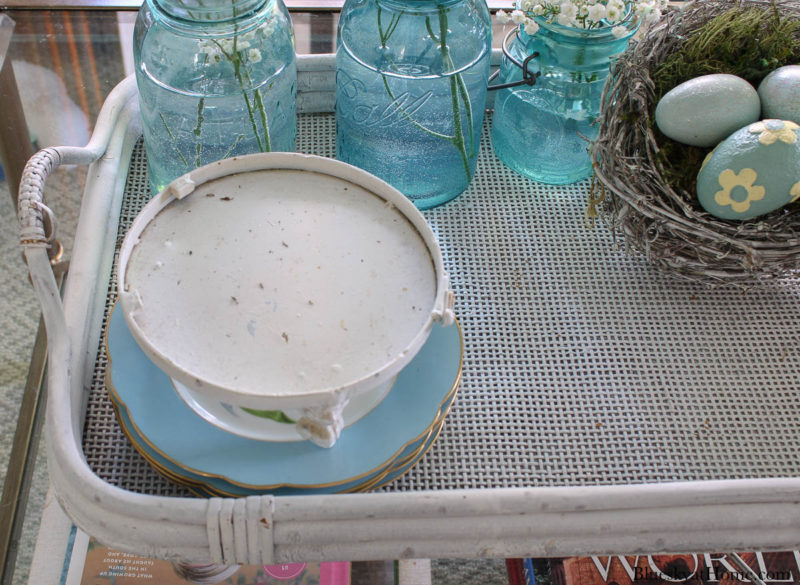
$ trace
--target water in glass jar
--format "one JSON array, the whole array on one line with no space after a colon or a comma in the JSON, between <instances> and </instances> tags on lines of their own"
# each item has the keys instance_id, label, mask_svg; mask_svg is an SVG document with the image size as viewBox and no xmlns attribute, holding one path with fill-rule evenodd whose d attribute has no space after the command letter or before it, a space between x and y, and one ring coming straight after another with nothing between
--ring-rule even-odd
<instances>
[{"instance_id":1,"label":"water in glass jar","mask_svg":"<svg viewBox=\"0 0 800 585\"><path fill-rule=\"evenodd\" d=\"M144 128L152 193L157 193L172 180L199 166L233 156L257 152L278 151L291 151L295 149L296 128L295 105L295 73L293 64L281 69L254 89L203 94L160 83L143 72L139 80L141 114Z\"/></svg>"},{"instance_id":2,"label":"water in glass jar","mask_svg":"<svg viewBox=\"0 0 800 585\"><path fill-rule=\"evenodd\" d=\"M493 149L504 162L518 172L534 180L550 184L568 184L591 176L592 170L591 160L587 153L590 143L597 135L597 130L593 123L596 116L596 107L591 104L599 101L603 83L587 82L575 85L581 88L581 95L571 96L562 86L556 91L546 88L547 82L542 80L535 89L517 88L499 90L496 97L492 133Z\"/></svg>"},{"instance_id":3,"label":"water in glass jar","mask_svg":"<svg viewBox=\"0 0 800 585\"><path fill-rule=\"evenodd\" d=\"M367 67L347 55L345 50L340 48L337 58L337 158L366 170L387 181L413 201L418 208L427 209L450 200L467 188L474 173L480 141L490 54L485 52L471 64L457 72L436 75L410 58L405 64L394 64L392 71Z\"/></svg>"}]
</instances>

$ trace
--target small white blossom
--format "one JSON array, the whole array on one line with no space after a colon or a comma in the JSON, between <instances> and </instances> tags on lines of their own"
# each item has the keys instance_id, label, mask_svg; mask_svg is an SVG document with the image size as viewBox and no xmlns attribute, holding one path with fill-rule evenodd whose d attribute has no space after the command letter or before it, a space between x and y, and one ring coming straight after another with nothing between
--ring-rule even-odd
<instances>
[{"instance_id":1,"label":"small white blossom","mask_svg":"<svg viewBox=\"0 0 800 585\"><path fill-rule=\"evenodd\" d=\"M575 19L570 18L568 14L561 13L557 16L556 20L558 24L569 27L575 25Z\"/></svg>"},{"instance_id":2,"label":"small white blossom","mask_svg":"<svg viewBox=\"0 0 800 585\"><path fill-rule=\"evenodd\" d=\"M612 33L614 37L618 38L622 38L629 34L629 29L623 25L619 25L612 28Z\"/></svg>"},{"instance_id":3,"label":"small white blossom","mask_svg":"<svg viewBox=\"0 0 800 585\"><path fill-rule=\"evenodd\" d=\"M520 10L514 10L511 14L511 21L517 24L521 24L525 22L526 18L525 13Z\"/></svg>"},{"instance_id":4,"label":"small white blossom","mask_svg":"<svg viewBox=\"0 0 800 585\"><path fill-rule=\"evenodd\" d=\"M268 37L272 35L279 27L281 23L278 18L272 17L265 21L257 30L253 31L254 35L259 31L263 37Z\"/></svg>"},{"instance_id":5,"label":"small white blossom","mask_svg":"<svg viewBox=\"0 0 800 585\"><path fill-rule=\"evenodd\" d=\"M252 48L247 51L247 61L251 63L257 63L261 61L262 57L260 50L256 48Z\"/></svg>"},{"instance_id":6,"label":"small white blossom","mask_svg":"<svg viewBox=\"0 0 800 585\"><path fill-rule=\"evenodd\" d=\"M234 39L228 38L220 39L217 43L221 52L225 54L232 54L234 47Z\"/></svg>"},{"instance_id":7,"label":"small white blossom","mask_svg":"<svg viewBox=\"0 0 800 585\"><path fill-rule=\"evenodd\" d=\"M648 1L642 0L635 6L635 11L638 16L642 18L646 18L652 12L655 7L655 2L651 0Z\"/></svg>"},{"instance_id":8,"label":"small white blossom","mask_svg":"<svg viewBox=\"0 0 800 585\"><path fill-rule=\"evenodd\" d=\"M576 17L578 13L578 6L572 2L562 2L560 5L560 13L567 15L572 18Z\"/></svg>"},{"instance_id":9,"label":"small white blossom","mask_svg":"<svg viewBox=\"0 0 800 585\"><path fill-rule=\"evenodd\" d=\"M644 20L649 23L655 22L661 18L662 12L660 8L654 7L647 15L646 13Z\"/></svg>"},{"instance_id":10,"label":"small white blossom","mask_svg":"<svg viewBox=\"0 0 800 585\"><path fill-rule=\"evenodd\" d=\"M606 7L602 4L594 4L588 8L588 12L587 14L589 19L594 22L600 22L605 18L606 14Z\"/></svg>"},{"instance_id":11,"label":"small white blossom","mask_svg":"<svg viewBox=\"0 0 800 585\"><path fill-rule=\"evenodd\" d=\"M606 19L611 23L619 22L625 15L625 4L620 0L609 0L606 6Z\"/></svg>"},{"instance_id":12,"label":"small white blossom","mask_svg":"<svg viewBox=\"0 0 800 585\"><path fill-rule=\"evenodd\" d=\"M524 30L526 34L532 35L536 34L540 28L538 23L532 19L528 19L524 25Z\"/></svg>"},{"instance_id":13,"label":"small white blossom","mask_svg":"<svg viewBox=\"0 0 800 585\"><path fill-rule=\"evenodd\" d=\"M564 26L571 26L575 23L579 8L570 2L563 2L560 6L560 10L557 17L557 22Z\"/></svg>"},{"instance_id":14,"label":"small white blossom","mask_svg":"<svg viewBox=\"0 0 800 585\"><path fill-rule=\"evenodd\" d=\"M613 23L618 22L623 18L624 13L617 8L610 6L606 8L606 18L608 22Z\"/></svg>"},{"instance_id":15,"label":"small white blossom","mask_svg":"<svg viewBox=\"0 0 800 585\"><path fill-rule=\"evenodd\" d=\"M525 28L534 29L527 21L535 17L544 18L548 23L555 22L563 26L586 28L597 28L607 26L612 26L630 18L631 13L640 22L651 22L662 17L669 0L516 0L517 9L510 14L502 10L497 12L497 20L504 25L511 21ZM614 34L622 35L621 31ZM626 35L630 32L626 29Z\"/></svg>"},{"instance_id":16,"label":"small white blossom","mask_svg":"<svg viewBox=\"0 0 800 585\"><path fill-rule=\"evenodd\" d=\"M201 41L198 46L198 56L206 56L200 58L203 63L220 63L225 59L225 55L223 52L223 48L218 41Z\"/></svg>"}]
</instances>

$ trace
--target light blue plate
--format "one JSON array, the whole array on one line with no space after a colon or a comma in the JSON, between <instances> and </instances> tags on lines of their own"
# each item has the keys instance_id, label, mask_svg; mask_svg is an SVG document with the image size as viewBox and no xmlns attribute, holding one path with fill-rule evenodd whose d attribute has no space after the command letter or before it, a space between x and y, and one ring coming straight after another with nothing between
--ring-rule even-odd
<instances>
[{"instance_id":1,"label":"light blue plate","mask_svg":"<svg viewBox=\"0 0 800 585\"><path fill-rule=\"evenodd\" d=\"M443 404L438 417L428 433L411 442L386 465L353 481L324 488L281 488L269 490L277 495L364 491L376 488L397 478L405 473L425 454L435 441L444 423L444 418L456 395L455 389L448 396ZM144 458L160 472L178 483L186 485L197 494L203 496L244 496L263 493L264 489L251 489L232 484L224 479L193 474L161 456L158 452L149 446L147 440L139 436L135 426L127 415L126 409L117 407L117 413L120 423L126 434Z\"/></svg>"},{"instance_id":2,"label":"light blue plate","mask_svg":"<svg viewBox=\"0 0 800 585\"><path fill-rule=\"evenodd\" d=\"M344 430L334 448L324 449L309 442L282 443L257 441L234 435L211 425L193 412L176 394L168 377L145 356L129 332L121 310L113 310L108 324L107 347L110 363L107 376L109 393L119 412L122 425L146 458L188 481L203 484L215 492L236 495L268 492L281 493L328 493L352 490L369 483L383 472L388 478L400 475L417 460L410 461L408 467L392 465L418 450L420 457L435 438L429 436L437 427L455 395L461 372L462 340L459 326L434 327L428 340L415 358L400 374L392 391L371 413Z\"/></svg>"}]
</instances>

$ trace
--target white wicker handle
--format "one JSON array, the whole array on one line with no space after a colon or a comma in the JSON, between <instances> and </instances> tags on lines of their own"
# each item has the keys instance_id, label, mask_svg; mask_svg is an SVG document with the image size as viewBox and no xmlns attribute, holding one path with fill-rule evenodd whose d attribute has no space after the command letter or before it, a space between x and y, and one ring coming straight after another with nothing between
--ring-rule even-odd
<instances>
[{"instance_id":1,"label":"white wicker handle","mask_svg":"<svg viewBox=\"0 0 800 585\"><path fill-rule=\"evenodd\" d=\"M33 155L26 164L21 179L18 198L18 212L20 243L25 248L49 247L50 243L54 238L55 217L50 209L44 204L43 195L45 184L50 174L62 164L87 165L97 160L104 154L119 114L125 104L124 96L133 95L137 89L134 76L129 76L111 91L99 115L91 139L85 147L62 146L46 148ZM45 213L50 221L51 233L45 233Z\"/></svg>"},{"instance_id":2,"label":"white wicker handle","mask_svg":"<svg viewBox=\"0 0 800 585\"><path fill-rule=\"evenodd\" d=\"M61 153L55 148L47 148L36 153L27 163L24 169L19 190L18 203L18 212L20 243L24 247L48 247L55 236L55 231L53 226L50 234L45 233L45 224L43 214L47 214L50 219L50 225L55 226L55 218L52 212L43 202L43 192L46 181L49 176L62 162Z\"/></svg>"}]
</instances>

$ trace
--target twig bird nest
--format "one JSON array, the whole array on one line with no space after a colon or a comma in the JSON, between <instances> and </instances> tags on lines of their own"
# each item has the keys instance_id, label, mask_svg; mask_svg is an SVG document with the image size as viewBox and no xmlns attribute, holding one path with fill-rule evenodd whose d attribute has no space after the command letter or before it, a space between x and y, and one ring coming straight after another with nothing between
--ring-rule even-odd
<instances>
[{"instance_id":1,"label":"twig bird nest","mask_svg":"<svg viewBox=\"0 0 800 585\"><path fill-rule=\"evenodd\" d=\"M797 276L800 265L800 202L774 212L748 221L721 220L705 212L698 202L693 186L702 161L711 149L683 146L661 135L654 123L654 109L661 96L675 86L696 76L713 73L730 73L745 78L756 87L769 72L781 66L800 63L800 1L763 0L700 0L668 12L662 20L635 40L615 63L603 99L598 136L592 147L596 178L593 197L602 199L596 208L599 215L628 248L640 253L658 267L687 278L711 285L728 283L749 286L766 279Z\"/></svg>"}]
</instances>

